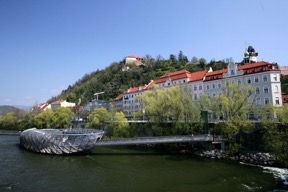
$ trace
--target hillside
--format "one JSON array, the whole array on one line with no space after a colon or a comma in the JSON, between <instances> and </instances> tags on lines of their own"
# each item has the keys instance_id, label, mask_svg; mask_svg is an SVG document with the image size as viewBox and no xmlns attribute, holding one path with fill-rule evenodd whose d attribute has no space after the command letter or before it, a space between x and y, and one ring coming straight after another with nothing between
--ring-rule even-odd
<instances>
[{"instance_id":1,"label":"hillside","mask_svg":"<svg viewBox=\"0 0 288 192\"><path fill-rule=\"evenodd\" d=\"M19 110L21 110L17 108L12 106L2 105L0 107L0 115L6 114L8 112L15 112Z\"/></svg>"},{"instance_id":2,"label":"hillside","mask_svg":"<svg viewBox=\"0 0 288 192\"><path fill-rule=\"evenodd\" d=\"M82 101L81 106L86 104L95 98L94 93L101 92L105 92L105 94L99 96L99 98L104 100L109 101L113 100L116 96L122 93L130 87L147 84L152 80L156 79L162 75L170 71L174 71L183 69L187 70L191 72L198 71L211 67L215 70L225 68L227 67L227 62L223 60L221 61L216 61L212 60L208 64L204 58L197 59L197 57L193 57L190 63L187 58L180 50L178 57L172 54L170 55L169 59L163 59L160 55L156 58L152 58L149 54L144 57L145 62L143 66L137 67L131 64L129 66L130 70L126 71L122 71L122 67L125 65L124 61L116 62L113 63L105 69L95 71L89 74L86 74L74 84L69 86L68 88L62 91L62 93L57 96L51 98L48 102L54 101L58 99L65 99L68 101L77 103L80 97Z\"/></svg>"}]
</instances>

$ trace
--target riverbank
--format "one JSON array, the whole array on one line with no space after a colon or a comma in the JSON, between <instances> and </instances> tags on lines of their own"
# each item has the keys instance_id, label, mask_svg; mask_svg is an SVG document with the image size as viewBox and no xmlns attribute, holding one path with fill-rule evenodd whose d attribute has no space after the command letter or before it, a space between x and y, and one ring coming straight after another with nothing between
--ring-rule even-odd
<instances>
[{"instance_id":1,"label":"riverbank","mask_svg":"<svg viewBox=\"0 0 288 192\"><path fill-rule=\"evenodd\" d=\"M223 151L219 150L205 150L201 151L197 151L193 154L200 156L210 158L223 159L227 159L241 162L249 164L267 166L279 166L279 163L274 156L268 153L257 152L251 153L249 152L245 153L241 153L237 156L232 156L227 154Z\"/></svg>"}]
</instances>

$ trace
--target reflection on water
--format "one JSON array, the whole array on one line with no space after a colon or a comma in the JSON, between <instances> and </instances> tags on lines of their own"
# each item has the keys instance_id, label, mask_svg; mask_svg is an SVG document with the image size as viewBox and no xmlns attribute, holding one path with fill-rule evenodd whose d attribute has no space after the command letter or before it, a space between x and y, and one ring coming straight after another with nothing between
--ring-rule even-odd
<instances>
[{"instance_id":1,"label":"reflection on water","mask_svg":"<svg viewBox=\"0 0 288 192\"><path fill-rule=\"evenodd\" d=\"M254 167L238 164L234 162L205 159L187 155L171 155L158 153L152 150L127 148L123 147L97 147L89 154L82 156L53 156L34 153L24 150L18 146L19 137L13 136L0 136L0 159L1 163L0 176L0 191L58 191L67 191L72 192L85 191L144 191L205 191L210 192L219 191L272 191L275 187L276 180L271 173L265 173L262 168Z\"/></svg>"}]
</instances>

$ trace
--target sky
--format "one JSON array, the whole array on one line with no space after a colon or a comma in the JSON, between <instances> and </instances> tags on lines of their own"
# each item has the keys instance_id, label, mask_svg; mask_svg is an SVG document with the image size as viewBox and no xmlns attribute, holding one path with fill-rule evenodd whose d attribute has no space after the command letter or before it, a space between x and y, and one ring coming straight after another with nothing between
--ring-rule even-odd
<instances>
[{"instance_id":1,"label":"sky","mask_svg":"<svg viewBox=\"0 0 288 192\"><path fill-rule=\"evenodd\" d=\"M167 60L170 54L178 55L180 50L190 59L194 56L208 60L220 60L232 57L236 63L242 60L245 49L250 45L259 53L258 59L270 62L276 62L281 66L288 66L288 0L243 0L239 1L223 0L212 1L206 0L85 0L0 0L0 105L33 105L45 102L53 96L57 96L63 90L91 72L104 69L112 63L121 61L127 56L133 54L141 56L150 55L155 58L160 55Z\"/></svg>"}]
</instances>

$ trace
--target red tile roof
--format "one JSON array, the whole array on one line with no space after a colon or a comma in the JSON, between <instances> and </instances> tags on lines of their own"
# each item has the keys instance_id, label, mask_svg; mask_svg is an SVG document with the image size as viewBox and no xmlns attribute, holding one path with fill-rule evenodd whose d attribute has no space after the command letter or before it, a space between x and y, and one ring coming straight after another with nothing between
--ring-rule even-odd
<instances>
[{"instance_id":1,"label":"red tile roof","mask_svg":"<svg viewBox=\"0 0 288 192\"><path fill-rule=\"evenodd\" d=\"M136 87L130 87L128 90L121 94L117 96L114 100L114 101L122 99L122 97L126 94L128 94L143 91L141 90L146 90L153 86L155 83L152 79L149 84L145 85L143 85Z\"/></svg>"},{"instance_id":2,"label":"red tile roof","mask_svg":"<svg viewBox=\"0 0 288 192\"><path fill-rule=\"evenodd\" d=\"M137 56L132 54L132 55L127 56L126 58L144 58L141 56Z\"/></svg>"},{"instance_id":3,"label":"red tile roof","mask_svg":"<svg viewBox=\"0 0 288 192\"><path fill-rule=\"evenodd\" d=\"M116 101L122 99L124 94L123 93L119 95L113 100Z\"/></svg>"},{"instance_id":4,"label":"red tile roof","mask_svg":"<svg viewBox=\"0 0 288 192\"><path fill-rule=\"evenodd\" d=\"M157 84L165 82L169 79L172 80L185 79L189 78L190 80L191 76L191 73L189 71L185 70L179 70L181 71L170 72L164 75L163 75L157 80L154 82Z\"/></svg>"},{"instance_id":5,"label":"red tile roof","mask_svg":"<svg viewBox=\"0 0 288 192\"><path fill-rule=\"evenodd\" d=\"M206 76L207 77L215 75L222 75L222 74L227 72L229 70L227 69L221 69L223 70L218 70L211 72L207 73Z\"/></svg>"},{"instance_id":6,"label":"red tile roof","mask_svg":"<svg viewBox=\"0 0 288 192\"><path fill-rule=\"evenodd\" d=\"M204 76L208 73L208 70L204 70L202 71L191 73L190 81L189 82L201 80L203 80Z\"/></svg>"}]
</instances>

